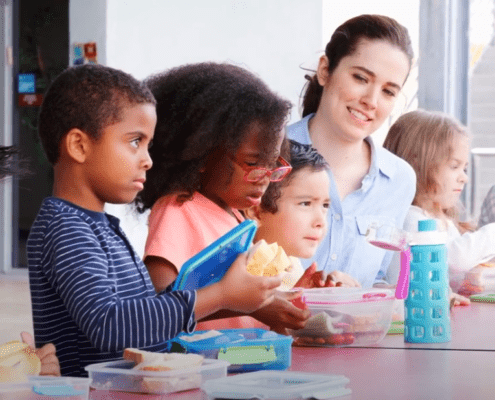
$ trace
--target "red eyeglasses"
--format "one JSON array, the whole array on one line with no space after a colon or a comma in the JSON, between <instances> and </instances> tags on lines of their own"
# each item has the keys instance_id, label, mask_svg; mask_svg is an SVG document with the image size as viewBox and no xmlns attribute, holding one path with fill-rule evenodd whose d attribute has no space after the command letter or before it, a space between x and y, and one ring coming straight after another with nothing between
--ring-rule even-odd
<instances>
[{"instance_id":1,"label":"red eyeglasses","mask_svg":"<svg viewBox=\"0 0 495 400\"><path fill-rule=\"evenodd\" d=\"M291 171L292 169L291 165L283 158L280 155L277 160L282 166L276 168L272 170L255 166L250 167L243 165L236 160L232 155L228 154L228 156L232 161L243 169L245 173L244 180L248 182L257 182L261 180L266 176L268 176L271 182L275 182L283 180Z\"/></svg>"}]
</instances>

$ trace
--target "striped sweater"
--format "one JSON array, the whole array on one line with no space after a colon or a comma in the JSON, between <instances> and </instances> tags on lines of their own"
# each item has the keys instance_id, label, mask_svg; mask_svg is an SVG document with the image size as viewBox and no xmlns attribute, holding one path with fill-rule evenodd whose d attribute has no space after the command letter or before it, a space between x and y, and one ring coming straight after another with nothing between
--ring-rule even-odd
<instances>
[{"instance_id":1,"label":"striped sweater","mask_svg":"<svg viewBox=\"0 0 495 400\"><path fill-rule=\"evenodd\" d=\"M84 209L61 199L51 197L44 200L30 232L27 247L35 340L37 347L49 342L55 344L63 376L87 376L84 367L89 364L122 358L123 348L131 347L154 351L166 351L167 341L183 331L192 332L196 324L194 318L194 306L197 294L193 291L170 291L170 286L166 291L156 294L145 266L130 244L119 225L119 220L113 216Z\"/></svg>"}]
</instances>

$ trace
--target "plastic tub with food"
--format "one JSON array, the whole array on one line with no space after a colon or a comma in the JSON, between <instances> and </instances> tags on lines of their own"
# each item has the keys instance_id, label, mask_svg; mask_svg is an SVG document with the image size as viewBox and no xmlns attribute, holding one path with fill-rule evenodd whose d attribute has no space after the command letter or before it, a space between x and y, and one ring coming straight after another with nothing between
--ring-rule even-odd
<instances>
[{"instance_id":1,"label":"plastic tub with food","mask_svg":"<svg viewBox=\"0 0 495 400\"><path fill-rule=\"evenodd\" d=\"M86 366L93 389L138 393L163 394L171 393L199 388L205 380L220 378L226 376L229 363L223 360L206 359L202 356L194 354L156 353L127 348L124 353L124 360L94 364Z\"/></svg>"},{"instance_id":2,"label":"plastic tub with food","mask_svg":"<svg viewBox=\"0 0 495 400\"><path fill-rule=\"evenodd\" d=\"M393 291L388 289L371 289L365 290L358 288L342 288L326 288L304 289L302 299L311 312L311 317L307 322L305 328L291 331L295 345L336 347L349 346L360 346L373 344L378 342L384 338L390 328L395 297Z\"/></svg>"}]
</instances>

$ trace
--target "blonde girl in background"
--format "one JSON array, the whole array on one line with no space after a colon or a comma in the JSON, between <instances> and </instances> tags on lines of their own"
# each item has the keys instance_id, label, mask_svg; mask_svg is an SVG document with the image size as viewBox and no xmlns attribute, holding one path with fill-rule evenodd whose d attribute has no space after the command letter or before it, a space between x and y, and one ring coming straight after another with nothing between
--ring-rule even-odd
<instances>
[{"instance_id":1,"label":"blonde girl in background","mask_svg":"<svg viewBox=\"0 0 495 400\"><path fill-rule=\"evenodd\" d=\"M406 231L417 231L418 221L431 218L437 220L437 228L448 232L448 262L451 287L456 291L460 289L466 273L475 267L495 257L495 224L489 224L473 232L471 224L461 222L459 216L461 208L460 195L468 180L467 172L470 150L470 136L466 128L454 118L443 113L418 110L403 114L391 127L383 145L387 149L405 160L414 168L417 178L417 188L415 197L407 215L403 226ZM389 282L396 283L399 270L399 260L397 255L390 265L387 276ZM469 300L461 296L455 296L455 304L469 304Z\"/></svg>"}]
</instances>

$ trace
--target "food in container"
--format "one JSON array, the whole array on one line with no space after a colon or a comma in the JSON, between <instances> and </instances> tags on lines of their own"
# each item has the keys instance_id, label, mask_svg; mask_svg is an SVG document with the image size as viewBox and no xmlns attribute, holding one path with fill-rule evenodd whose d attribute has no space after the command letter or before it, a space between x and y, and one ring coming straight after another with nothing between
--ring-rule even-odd
<instances>
[{"instance_id":1,"label":"food in container","mask_svg":"<svg viewBox=\"0 0 495 400\"><path fill-rule=\"evenodd\" d=\"M143 351L136 349L126 349L124 355L127 359L111 362L92 364L85 367L92 381L91 387L95 389L139 393L164 394L199 388L205 380L218 378L226 376L229 363L222 360L208 360L199 355L194 354L158 353Z\"/></svg>"},{"instance_id":2,"label":"food in container","mask_svg":"<svg viewBox=\"0 0 495 400\"><path fill-rule=\"evenodd\" d=\"M290 331L295 340L295 345L316 346L327 346L332 347L368 345L379 342L386 334L390 327L395 297L393 291L388 289L373 289L365 290L358 288L316 288L303 290L302 301L306 304L312 315L303 329Z\"/></svg>"}]
</instances>

